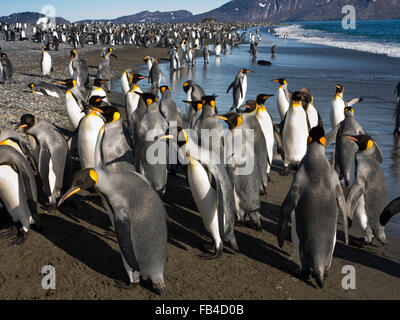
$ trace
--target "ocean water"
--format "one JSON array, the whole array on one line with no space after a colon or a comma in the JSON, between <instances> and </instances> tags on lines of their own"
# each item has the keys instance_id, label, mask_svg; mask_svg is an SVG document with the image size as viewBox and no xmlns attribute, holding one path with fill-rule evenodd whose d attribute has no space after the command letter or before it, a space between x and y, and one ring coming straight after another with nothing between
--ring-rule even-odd
<instances>
[{"instance_id":1,"label":"ocean water","mask_svg":"<svg viewBox=\"0 0 400 320\"><path fill-rule=\"evenodd\" d=\"M275 29L278 34L282 34L287 32L290 39L295 39L305 43L319 44L373 53L385 54L391 57L395 57L400 58L400 20L366 20L364 21L356 21L356 29L343 29L341 21L312 22L300 23L296 23L276 28Z\"/></svg>"},{"instance_id":2,"label":"ocean water","mask_svg":"<svg viewBox=\"0 0 400 320\"><path fill-rule=\"evenodd\" d=\"M259 45L259 59L272 61L271 67L261 66L251 59L248 44L243 44L218 58L211 55L209 65L205 65L202 58L198 58L196 67L192 68L186 67L179 71L171 73L167 62L160 65L167 79L167 84L171 86L174 100L183 112L186 105L181 101L186 99L182 84L187 80L193 80L201 86L208 95L217 94L216 103L220 113L228 112L232 104L232 91L227 95L226 90L241 68L246 68L255 72L248 74L247 99L254 99L260 93L277 94L278 85L270 80L281 78L287 79L289 90L294 91L307 87L314 96L315 105L322 118L327 132L331 131L330 118L330 103L335 93L335 87L337 83L343 84L345 89L344 94L345 99L362 96L365 100L354 107L356 118L367 133L377 141L383 153L384 159L382 167L386 179L388 194L388 201L400 196L400 142L393 137L394 122L393 115L395 108L394 88L400 79L400 59L383 54L373 54L360 50L350 50L331 46L301 42L296 39L288 39L278 38L267 32L267 28L261 28L262 40ZM400 213L386 226L386 231L389 236L400 239ZM276 124L280 123L276 96L267 101L267 107ZM277 54L275 58L271 58L270 49L273 44L277 44ZM150 86L145 80L138 85L146 91ZM382 41L381 45L394 44L394 41ZM328 157L334 148L330 147L326 150ZM114 90L120 90L118 82L114 84ZM147 74L147 70L143 64L142 74Z\"/></svg>"}]
</instances>

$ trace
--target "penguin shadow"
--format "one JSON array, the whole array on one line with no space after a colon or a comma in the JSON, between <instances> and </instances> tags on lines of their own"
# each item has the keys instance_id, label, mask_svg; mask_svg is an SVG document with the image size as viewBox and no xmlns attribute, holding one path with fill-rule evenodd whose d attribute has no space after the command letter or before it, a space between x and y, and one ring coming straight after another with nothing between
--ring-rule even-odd
<instances>
[{"instance_id":1,"label":"penguin shadow","mask_svg":"<svg viewBox=\"0 0 400 320\"><path fill-rule=\"evenodd\" d=\"M168 241L177 247L184 250L188 250L182 243L193 248L201 251L204 253L208 252L203 245L209 243L209 235L204 226L201 217L190 211L198 211L192 197L191 191L187 186L185 178L177 175L175 176L169 174L166 194L164 198L164 202L168 215Z\"/></svg>"},{"instance_id":2,"label":"penguin shadow","mask_svg":"<svg viewBox=\"0 0 400 320\"><path fill-rule=\"evenodd\" d=\"M260 214L264 219L261 220L261 225L263 229L264 230L275 236L279 235L278 234L278 230L279 214L280 207L276 205L266 202L261 201L260 212Z\"/></svg>"},{"instance_id":3,"label":"penguin shadow","mask_svg":"<svg viewBox=\"0 0 400 320\"><path fill-rule=\"evenodd\" d=\"M400 278L400 264L396 262L381 256L381 253L377 253L371 252L368 246L361 248L355 246L349 245L347 246L344 244L344 234L342 231L338 231L338 240L342 238L343 242L336 242L334 253L334 257L339 258L359 264L371 268L376 269L385 273L389 275L394 276ZM350 243L355 238L350 235L349 239Z\"/></svg>"},{"instance_id":4,"label":"penguin shadow","mask_svg":"<svg viewBox=\"0 0 400 320\"><path fill-rule=\"evenodd\" d=\"M246 256L251 259L255 260L268 265L273 268L287 273L294 277L299 277L295 272L297 269L297 264L282 255L290 255L282 250L276 247L272 244L266 242L258 237L254 237L247 232L243 232L239 228L235 228L235 233L239 248L241 254Z\"/></svg>"},{"instance_id":5,"label":"penguin shadow","mask_svg":"<svg viewBox=\"0 0 400 320\"><path fill-rule=\"evenodd\" d=\"M45 79L49 79L49 78L43 75L39 74L35 74L23 72L20 72L21 75L32 77L40 78Z\"/></svg>"},{"instance_id":6,"label":"penguin shadow","mask_svg":"<svg viewBox=\"0 0 400 320\"><path fill-rule=\"evenodd\" d=\"M58 208L59 212L77 222L80 220L84 221L89 224L105 231L105 233L101 236L104 236L112 232L111 226L111 222L109 216L103 211L98 208L93 206L92 204L96 204L102 208L100 197L95 194L89 194L87 195L75 195L75 197L71 199L68 199L66 203L62 206ZM76 208L72 208L73 206L73 200ZM112 240L116 239L109 239Z\"/></svg>"},{"instance_id":7,"label":"penguin shadow","mask_svg":"<svg viewBox=\"0 0 400 320\"><path fill-rule=\"evenodd\" d=\"M69 255L77 259L93 270L109 278L125 280L123 272L124 269L120 253L115 250L110 246L97 234L78 224L67 221L60 217L53 215L43 214L40 216L43 224L46 228L42 233L44 237Z\"/></svg>"}]
</instances>

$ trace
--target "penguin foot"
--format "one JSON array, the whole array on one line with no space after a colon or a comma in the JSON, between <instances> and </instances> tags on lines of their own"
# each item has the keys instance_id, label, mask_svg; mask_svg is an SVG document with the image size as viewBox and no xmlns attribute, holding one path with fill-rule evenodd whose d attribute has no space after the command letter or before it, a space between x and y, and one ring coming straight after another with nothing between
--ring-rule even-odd
<instances>
[{"instance_id":1,"label":"penguin foot","mask_svg":"<svg viewBox=\"0 0 400 320\"><path fill-rule=\"evenodd\" d=\"M218 250L217 248L214 254L206 254L200 255L197 257L200 257L202 259L206 259L210 260L220 258L222 256L223 246L221 246Z\"/></svg>"},{"instance_id":2,"label":"penguin foot","mask_svg":"<svg viewBox=\"0 0 400 320\"><path fill-rule=\"evenodd\" d=\"M290 171L289 167L285 167L283 171L282 171L280 175L283 176L288 176L290 172Z\"/></svg>"},{"instance_id":3,"label":"penguin foot","mask_svg":"<svg viewBox=\"0 0 400 320\"><path fill-rule=\"evenodd\" d=\"M18 231L18 229L13 225L12 225L8 228L7 228L0 230L0 238L3 239L7 239L12 237L13 236L17 235Z\"/></svg>"},{"instance_id":4,"label":"penguin foot","mask_svg":"<svg viewBox=\"0 0 400 320\"><path fill-rule=\"evenodd\" d=\"M161 295L166 295L168 292L166 288L164 283L161 281L156 281L158 282L153 282L153 289L155 290L156 294Z\"/></svg>"},{"instance_id":5,"label":"penguin foot","mask_svg":"<svg viewBox=\"0 0 400 320\"><path fill-rule=\"evenodd\" d=\"M261 225L256 223L252 221L247 221L245 225L250 228L259 232L262 232L262 228Z\"/></svg>"},{"instance_id":6,"label":"penguin foot","mask_svg":"<svg viewBox=\"0 0 400 320\"><path fill-rule=\"evenodd\" d=\"M121 280L114 280L114 285L118 288L125 290L130 290L135 288L139 286L139 282L134 283L130 282L128 282Z\"/></svg>"},{"instance_id":7,"label":"penguin foot","mask_svg":"<svg viewBox=\"0 0 400 320\"><path fill-rule=\"evenodd\" d=\"M26 241L27 237L27 232L20 230L16 238L10 242L10 246L19 246L23 244Z\"/></svg>"}]
</instances>

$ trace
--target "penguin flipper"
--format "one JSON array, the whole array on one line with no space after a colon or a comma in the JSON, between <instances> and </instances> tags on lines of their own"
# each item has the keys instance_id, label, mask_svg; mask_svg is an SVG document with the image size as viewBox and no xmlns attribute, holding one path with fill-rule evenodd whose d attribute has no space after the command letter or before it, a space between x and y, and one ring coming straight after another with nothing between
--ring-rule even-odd
<instances>
[{"instance_id":1,"label":"penguin flipper","mask_svg":"<svg viewBox=\"0 0 400 320\"><path fill-rule=\"evenodd\" d=\"M351 187L346 197L346 201L347 213L350 220L353 220L354 211L355 211L357 205L360 198L363 194L365 190L365 178L360 176L358 176L356 180Z\"/></svg>"},{"instance_id":2,"label":"penguin flipper","mask_svg":"<svg viewBox=\"0 0 400 320\"><path fill-rule=\"evenodd\" d=\"M234 87L235 82L232 82L229 86L226 93L228 94L230 90Z\"/></svg>"},{"instance_id":3,"label":"penguin flipper","mask_svg":"<svg viewBox=\"0 0 400 320\"><path fill-rule=\"evenodd\" d=\"M392 201L385 207L380 216L379 220L381 225L384 226L385 226L390 219L396 214L400 212L400 196Z\"/></svg>"},{"instance_id":4,"label":"penguin flipper","mask_svg":"<svg viewBox=\"0 0 400 320\"><path fill-rule=\"evenodd\" d=\"M281 137L275 125L273 123L274 137L276 142L277 148L278 153L281 155L282 160L286 159L285 158L285 154L283 146ZM272 158L271 160L271 165L272 163Z\"/></svg>"},{"instance_id":5,"label":"penguin flipper","mask_svg":"<svg viewBox=\"0 0 400 320\"><path fill-rule=\"evenodd\" d=\"M348 222L348 216L347 212L346 203L341 185L339 182L336 186L336 198L339 210L342 213L343 217L343 221L345 237L345 244L348 245L349 241Z\"/></svg>"},{"instance_id":6,"label":"penguin flipper","mask_svg":"<svg viewBox=\"0 0 400 320\"><path fill-rule=\"evenodd\" d=\"M298 175L301 171L298 171L295 176L291 188L288 193L280 209L279 223L278 242L280 247L282 248L286 237L288 224L290 220L292 212L296 208L301 196L300 186L298 182Z\"/></svg>"},{"instance_id":7,"label":"penguin flipper","mask_svg":"<svg viewBox=\"0 0 400 320\"><path fill-rule=\"evenodd\" d=\"M359 102L362 102L363 100L363 98L361 97L357 97L359 98L354 98L347 102L346 101L346 106L349 107L353 106L354 105Z\"/></svg>"},{"instance_id":8,"label":"penguin flipper","mask_svg":"<svg viewBox=\"0 0 400 320\"><path fill-rule=\"evenodd\" d=\"M41 179L43 187L43 191L47 194L46 195L50 196L51 194L49 183L49 162L51 157L49 148L46 144L42 144L40 147L39 158L39 172Z\"/></svg>"},{"instance_id":9,"label":"penguin flipper","mask_svg":"<svg viewBox=\"0 0 400 320\"><path fill-rule=\"evenodd\" d=\"M383 156L382 152L380 148L376 142L374 142L375 150L375 155L379 163L382 164L383 160Z\"/></svg>"}]
</instances>

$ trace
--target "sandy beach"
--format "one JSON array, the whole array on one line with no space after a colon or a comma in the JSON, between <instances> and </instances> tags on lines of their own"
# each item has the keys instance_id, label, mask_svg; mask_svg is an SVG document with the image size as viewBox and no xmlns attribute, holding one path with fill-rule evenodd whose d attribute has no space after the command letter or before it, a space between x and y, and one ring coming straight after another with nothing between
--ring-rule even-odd
<instances>
[{"instance_id":1,"label":"sandy beach","mask_svg":"<svg viewBox=\"0 0 400 320\"><path fill-rule=\"evenodd\" d=\"M43 234L30 231L25 245L16 248L9 247L7 241L0 241L0 299L164 299L173 300L202 299L268 300L273 299L293 300L298 299L400 299L400 246L389 238L389 245L384 247L379 245L362 248L345 245L340 218L338 237L331 269L323 289L318 289L297 279L295 275L296 265L291 244L288 240L280 250L276 238L279 209L289 189L293 176L281 177L278 161L273 169L268 194L262 197L261 211L263 232L258 232L242 226L236 226L236 236L241 253L233 256L228 249L218 260L205 260L198 256L205 252L204 244L211 240L207 236L183 173L169 177L165 202L168 215L168 236L167 259L164 276L168 294L160 297L143 287L127 290L122 290L114 286L114 279L127 279L115 235L98 196L86 193L75 196L79 211L62 209L56 212L39 211L44 229ZM63 128L71 129L65 110L65 99L35 96L28 91L27 83L38 81L50 81L41 77L40 66L41 45L32 43L1 43L1 47L8 55L14 65L15 83L0 86L0 125L14 128L22 114L29 113L48 120ZM167 58L167 49L149 48L138 48L128 46L114 48L118 59L112 61L114 77L118 79L125 68L143 69L143 57L149 55L158 58ZM70 46L62 45L59 52L52 52L54 72L50 78L59 80L67 78ZM56 270L56 290L44 290L41 285L43 276L41 270L44 265L53 265ZM342 288L342 268L347 265L355 266L356 274L356 290L346 290ZM88 66L95 66L99 64L101 47L92 47L79 48L80 57L88 61ZM111 102L121 105L124 101L119 93L112 93ZM354 226L351 230L352 238L361 236ZM90 69L92 75L96 69Z\"/></svg>"}]
</instances>

